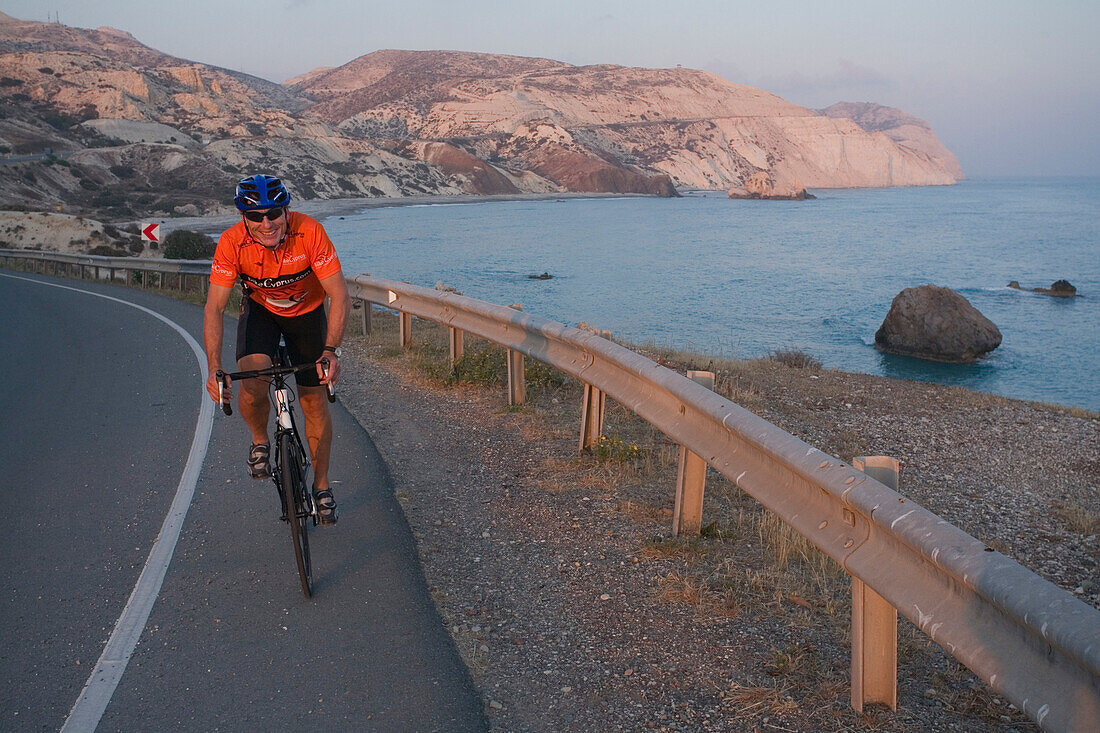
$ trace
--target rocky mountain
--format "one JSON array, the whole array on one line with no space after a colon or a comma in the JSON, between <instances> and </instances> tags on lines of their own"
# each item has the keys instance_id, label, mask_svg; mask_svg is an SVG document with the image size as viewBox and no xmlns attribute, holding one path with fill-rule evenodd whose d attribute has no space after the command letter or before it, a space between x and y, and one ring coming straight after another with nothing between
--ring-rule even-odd
<instances>
[{"instance_id":1,"label":"rocky mountain","mask_svg":"<svg viewBox=\"0 0 1100 733\"><path fill-rule=\"evenodd\" d=\"M815 110L819 114L831 118L850 119L869 132L882 132L900 145L912 149L921 151L927 154L957 180L963 179L962 170L955 156L938 139L928 123L901 110L872 103L850 103L842 102L821 110Z\"/></svg>"},{"instance_id":2,"label":"rocky mountain","mask_svg":"<svg viewBox=\"0 0 1100 733\"><path fill-rule=\"evenodd\" d=\"M317 71L286 83L314 101L307 111L350 133L391 135L396 130L415 138L450 141L487 160L534 172L575 190L586 190L586 173L569 174L573 169L608 165L644 176L663 173L678 187L722 189L741 184L761 170L777 180L795 180L812 187L952 184L961 175L957 163L920 119L920 133L894 137L836 114L822 114L790 103L772 94L693 69L644 69L605 65L577 67L551 60L453 52L381 51L363 56L339 68ZM899 125L896 130L917 129L914 124Z\"/></svg>"},{"instance_id":3,"label":"rocky mountain","mask_svg":"<svg viewBox=\"0 0 1100 733\"><path fill-rule=\"evenodd\" d=\"M693 69L645 69L605 65L580 67L548 59L456 52L377 51L335 68L317 69L280 85L245 74L168 56L113 28L91 30L14 19L0 13L0 155L0 194L6 202L74 209L104 209L119 218L135 211L194 213L225 207L230 183L243 172L275 171L287 179L296 195L308 198L424 194L602 191L675 195L677 188L724 189L762 180L777 188L798 184L811 187L949 184L961 176L958 164L925 123L902 112L872 105L837 106L818 112L794 105L772 94Z\"/></svg>"}]
</instances>

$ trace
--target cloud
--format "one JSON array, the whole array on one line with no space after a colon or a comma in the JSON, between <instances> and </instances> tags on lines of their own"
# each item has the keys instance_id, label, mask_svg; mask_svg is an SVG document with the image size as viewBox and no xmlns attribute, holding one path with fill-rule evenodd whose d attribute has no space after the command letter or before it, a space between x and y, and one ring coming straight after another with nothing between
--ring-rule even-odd
<instances>
[{"instance_id":1,"label":"cloud","mask_svg":"<svg viewBox=\"0 0 1100 733\"><path fill-rule=\"evenodd\" d=\"M781 90L787 93L814 92L822 92L834 90L878 90L891 88L896 85L895 81L873 68L861 65L840 57L834 70L817 74L807 74L796 72L772 76L765 76L758 79L758 86L774 91Z\"/></svg>"}]
</instances>

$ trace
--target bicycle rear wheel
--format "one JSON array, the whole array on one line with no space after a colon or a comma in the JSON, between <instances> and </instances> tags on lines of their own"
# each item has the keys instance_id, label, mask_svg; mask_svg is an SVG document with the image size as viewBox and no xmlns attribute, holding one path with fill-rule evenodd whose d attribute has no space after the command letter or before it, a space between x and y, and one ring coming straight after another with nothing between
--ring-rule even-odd
<instances>
[{"instance_id":1,"label":"bicycle rear wheel","mask_svg":"<svg viewBox=\"0 0 1100 733\"><path fill-rule=\"evenodd\" d=\"M303 594L307 597L312 596L312 574L307 527L310 519L309 500L306 495L304 464L298 444L290 433L280 434L278 443L279 459L283 475L287 504L287 518L290 525L296 561Z\"/></svg>"}]
</instances>

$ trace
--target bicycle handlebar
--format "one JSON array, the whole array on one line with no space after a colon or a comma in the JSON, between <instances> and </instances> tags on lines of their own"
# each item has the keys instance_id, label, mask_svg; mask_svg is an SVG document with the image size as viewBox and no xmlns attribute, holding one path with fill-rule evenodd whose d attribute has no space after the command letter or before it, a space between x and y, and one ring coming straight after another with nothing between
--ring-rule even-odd
<instances>
[{"instance_id":1,"label":"bicycle handlebar","mask_svg":"<svg viewBox=\"0 0 1100 733\"><path fill-rule=\"evenodd\" d=\"M289 366L275 365L262 369L230 373L226 375L231 379L244 379L260 377L265 377L286 376L298 372L316 368L316 363L311 362Z\"/></svg>"},{"instance_id":2,"label":"bicycle handlebar","mask_svg":"<svg viewBox=\"0 0 1100 733\"><path fill-rule=\"evenodd\" d=\"M216 371L216 377L219 387L219 401L225 415L232 415L232 406L223 400L222 393L227 386L226 377L233 380L263 377L281 377L317 367L315 362L308 362L290 366L275 365L262 369L228 373L221 370ZM328 402L335 403L335 388L333 384L327 384ZM327 378L329 361L326 357L321 360L323 373Z\"/></svg>"}]
</instances>

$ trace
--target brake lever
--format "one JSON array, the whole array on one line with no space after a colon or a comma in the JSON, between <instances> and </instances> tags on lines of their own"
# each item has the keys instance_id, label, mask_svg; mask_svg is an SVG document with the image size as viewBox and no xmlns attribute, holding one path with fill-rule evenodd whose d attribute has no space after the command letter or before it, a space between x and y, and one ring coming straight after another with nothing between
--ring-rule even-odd
<instances>
[{"instance_id":1,"label":"brake lever","mask_svg":"<svg viewBox=\"0 0 1100 733\"><path fill-rule=\"evenodd\" d=\"M232 407L228 402L224 401L223 390L228 386L226 383L226 373L221 370L216 370L216 378L218 382L218 401L225 415L232 415Z\"/></svg>"},{"instance_id":2,"label":"brake lever","mask_svg":"<svg viewBox=\"0 0 1100 733\"><path fill-rule=\"evenodd\" d=\"M329 403L335 403L335 386L330 382L326 382L327 391L327 395ZM322 372L325 379L328 379L330 360L326 357L321 359Z\"/></svg>"}]
</instances>

